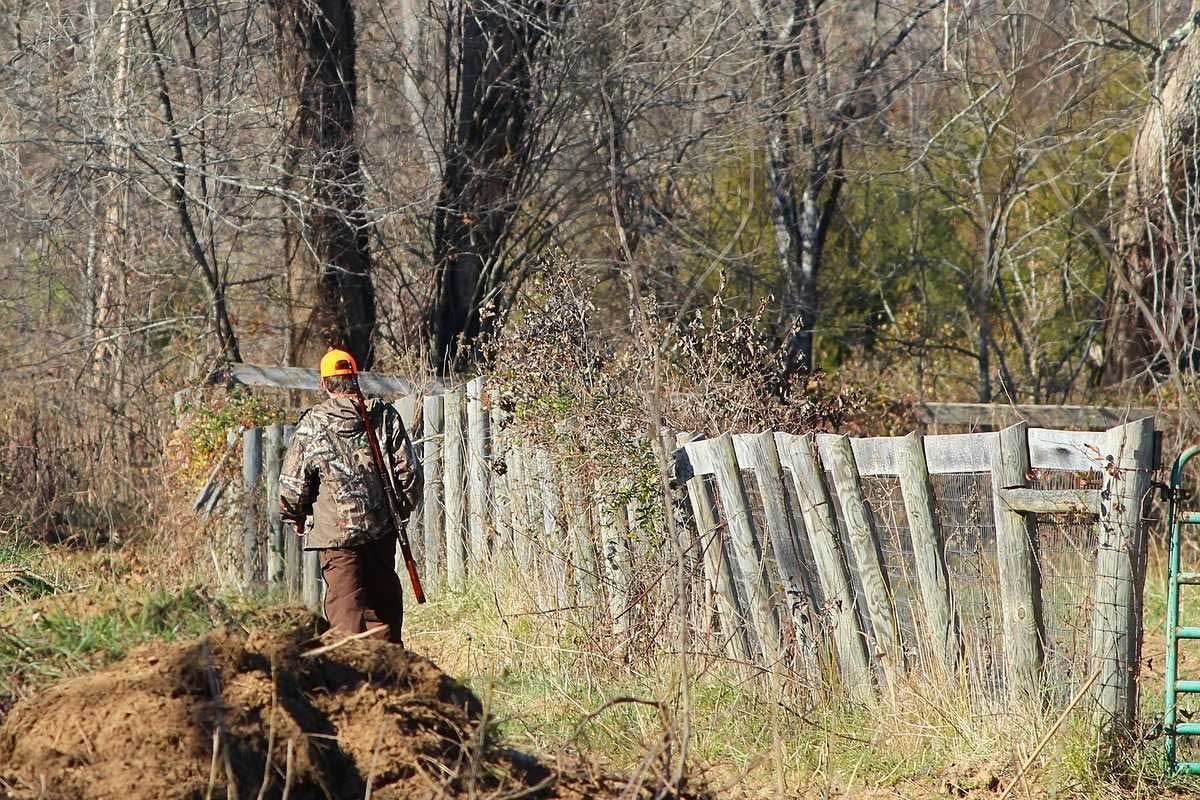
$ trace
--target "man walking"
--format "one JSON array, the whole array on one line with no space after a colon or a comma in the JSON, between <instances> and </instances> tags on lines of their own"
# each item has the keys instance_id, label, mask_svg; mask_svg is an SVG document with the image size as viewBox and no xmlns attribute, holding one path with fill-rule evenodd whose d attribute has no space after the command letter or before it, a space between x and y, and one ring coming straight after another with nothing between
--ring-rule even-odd
<instances>
[{"instance_id":1,"label":"man walking","mask_svg":"<svg viewBox=\"0 0 1200 800\"><path fill-rule=\"evenodd\" d=\"M401 418L394 408L373 397L362 405L355 360L348 352L334 349L325 354L320 363L321 382L328 398L302 414L283 463L280 480L281 514L304 535L304 550L317 550L326 590L325 615L331 626L350 634L378 628L376 635L400 644L403 613L401 582L394 569L397 531L389 510L382 476L376 466L369 434L363 419L363 409L376 435L383 459L395 485L400 525L406 522L422 493L422 471ZM311 517L311 524L305 532L305 520Z\"/></svg>"}]
</instances>

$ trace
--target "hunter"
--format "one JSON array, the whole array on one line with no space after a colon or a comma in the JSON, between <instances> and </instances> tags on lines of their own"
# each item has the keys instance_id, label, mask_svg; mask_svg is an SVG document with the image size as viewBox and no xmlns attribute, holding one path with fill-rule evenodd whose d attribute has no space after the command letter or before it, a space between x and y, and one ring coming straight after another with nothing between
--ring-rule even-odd
<instances>
[{"instance_id":1,"label":"hunter","mask_svg":"<svg viewBox=\"0 0 1200 800\"><path fill-rule=\"evenodd\" d=\"M403 615L402 586L395 569L397 535L362 415L365 410L395 485L400 525L405 524L422 492L422 471L403 423L395 408L374 397L364 401L359 389L355 359L345 351L334 349L325 354L320 363L321 384L329 397L302 413L283 463L280 481L280 503L283 517L292 523L304 540L303 549L317 551L326 590L324 608L330 626L349 634L375 630L371 635L400 644Z\"/></svg>"}]
</instances>

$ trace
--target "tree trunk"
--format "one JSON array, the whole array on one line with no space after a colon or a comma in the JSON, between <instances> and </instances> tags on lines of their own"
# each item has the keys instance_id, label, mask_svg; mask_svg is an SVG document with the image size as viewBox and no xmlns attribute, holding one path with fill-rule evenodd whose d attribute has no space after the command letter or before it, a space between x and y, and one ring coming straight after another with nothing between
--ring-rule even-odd
<instances>
[{"instance_id":1,"label":"tree trunk","mask_svg":"<svg viewBox=\"0 0 1200 800\"><path fill-rule=\"evenodd\" d=\"M300 237L316 278L314 305L306 327L317 334L324 346L347 348L365 370L371 366L376 318L364 188L355 136L356 89L354 12L350 0L272 0L284 69L295 93L296 115L289 133L289 161L292 185L305 196L301 210Z\"/></svg>"},{"instance_id":2,"label":"tree trunk","mask_svg":"<svg viewBox=\"0 0 1200 800\"><path fill-rule=\"evenodd\" d=\"M489 329L506 274L502 251L528 155L527 123L531 112L530 80L534 51L544 29L530 9L513 9L505 12L479 0L463 0L457 55L457 108L451 110L453 123L444 140L444 169L433 226L436 293L428 320L433 366L441 372L449 371L471 353L478 338ZM443 45L450 51L456 46L452 34Z\"/></svg>"},{"instance_id":3,"label":"tree trunk","mask_svg":"<svg viewBox=\"0 0 1200 800\"><path fill-rule=\"evenodd\" d=\"M1197 366L1198 311L1200 237L1195 232L1200 219L1196 211L1200 180L1197 170L1197 104L1200 100L1200 46L1191 21L1169 38L1163 48L1170 56L1159 62L1158 74L1166 78L1150 102L1132 150L1131 169L1123 210L1114 233L1116 263L1105 316L1103 382L1116 383L1152 373L1176 374L1181 369L1194 370Z\"/></svg>"}]
</instances>

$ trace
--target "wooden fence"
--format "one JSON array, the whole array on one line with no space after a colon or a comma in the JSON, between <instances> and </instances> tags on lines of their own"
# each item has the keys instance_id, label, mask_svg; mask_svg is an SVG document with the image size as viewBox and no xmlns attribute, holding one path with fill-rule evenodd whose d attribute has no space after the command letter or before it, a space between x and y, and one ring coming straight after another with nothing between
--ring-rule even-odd
<instances>
[{"instance_id":1,"label":"wooden fence","mask_svg":"<svg viewBox=\"0 0 1200 800\"><path fill-rule=\"evenodd\" d=\"M620 490L620 475L592 475L585 466L562 467L547 451L506 432L499 405L490 402L482 378L460 388L396 401L425 465L425 495L409 529L430 591L458 590L468 580L520 576L520 587L537 610L592 614L609 636L629 638L651 627L654 615L685 612L696 647L772 675L788 675L861 703L902 682L936 676L975 676L979 694L995 703L1060 704L1095 672L1096 719L1106 728L1129 726L1136 708L1146 499L1157 460L1153 419L1141 419L1100 432L1046 430L1018 424L993 433L855 439L830 434L746 433L706 438L686 431L668 436L678 494L662 499L657 517ZM301 551L277 514L279 464L293 427L276 425L243 433L245 587L271 585L317 609L322 591L314 553ZM676 542L667 541L661 523L646 531L663 513L676 515L683 531ZM675 560L685 563L684 586L677 586Z\"/></svg>"}]
</instances>

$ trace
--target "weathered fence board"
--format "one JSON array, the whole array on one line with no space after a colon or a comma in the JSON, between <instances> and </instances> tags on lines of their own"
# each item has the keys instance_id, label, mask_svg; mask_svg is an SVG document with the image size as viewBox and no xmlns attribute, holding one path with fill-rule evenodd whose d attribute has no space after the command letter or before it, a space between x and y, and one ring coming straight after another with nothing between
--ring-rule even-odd
<instances>
[{"instance_id":1,"label":"weathered fence board","mask_svg":"<svg viewBox=\"0 0 1200 800\"><path fill-rule=\"evenodd\" d=\"M489 426L489 453L493 463L491 468L493 520L495 537L495 548L512 552L511 507L511 494L508 487L509 479L507 465L504 455L506 448L502 434L505 424L505 413L493 395L491 404Z\"/></svg>"},{"instance_id":2,"label":"weathered fence board","mask_svg":"<svg viewBox=\"0 0 1200 800\"><path fill-rule=\"evenodd\" d=\"M443 395L432 395L424 398L423 411L422 451L424 478L423 504L424 562L424 576L431 586L438 586L445 531L445 517L442 455L444 435L444 418Z\"/></svg>"},{"instance_id":3,"label":"weathered fence board","mask_svg":"<svg viewBox=\"0 0 1200 800\"><path fill-rule=\"evenodd\" d=\"M826 604L833 619L832 627L841 671L841 682L851 699L862 702L871 696L871 675L864 636L860 626L848 564L840 542L833 506L817 457L815 441L810 433L802 436L779 433L775 436L782 464L790 470L797 499L804 521Z\"/></svg>"},{"instance_id":4,"label":"weathered fence board","mask_svg":"<svg viewBox=\"0 0 1200 800\"><path fill-rule=\"evenodd\" d=\"M782 581L787 609L792 622L803 659L810 670L814 667L816 611L813 588L805 566L796 528L802 522L793 518L788 506L786 489L783 482L782 469L773 434L766 432L758 434L739 434L732 437L740 465L751 469L757 483L770 538L770 550Z\"/></svg>"},{"instance_id":5,"label":"weathered fence board","mask_svg":"<svg viewBox=\"0 0 1200 800\"><path fill-rule=\"evenodd\" d=\"M295 602L302 600L302 540L292 525L287 525L284 531L284 575L289 601ZM285 450L289 447L295 432L295 425L288 424L283 426L282 444Z\"/></svg>"},{"instance_id":6,"label":"weathered fence board","mask_svg":"<svg viewBox=\"0 0 1200 800\"><path fill-rule=\"evenodd\" d=\"M961 650L960 636L950 604L949 584L942 536L938 525L922 439L917 433L897 438L895 451L901 489L924 611L924 627L931 646L943 665L951 671L956 667Z\"/></svg>"},{"instance_id":7,"label":"weathered fence board","mask_svg":"<svg viewBox=\"0 0 1200 800\"><path fill-rule=\"evenodd\" d=\"M599 530L607 599L614 635L625 638L630 633L635 616L635 608L632 589L632 572L627 519L624 508L614 508L612 501L606 498L605 489L612 490L596 477L594 484L597 523Z\"/></svg>"},{"instance_id":8,"label":"weathered fence board","mask_svg":"<svg viewBox=\"0 0 1200 800\"><path fill-rule=\"evenodd\" d=\"M905 659L894 599L887 574L883 567L879 536L867 507L849 438L843 436L829 441L826 451L822 455L823 464L828 468L841 509L848 539L863 590L865 604L874 634L875 647L885 674L893 684L905 671Z\"/></svg>"},{"instance_id":9,"label":"weathered fence board","mask_svg":"<svg viewBox=\"0 0 1200 800\"><path fill-rule=\"evenodd\" d=\"M266 580L268 585L272 587L283 584L285 571L284 540L285 533L279 504L281 462L283 451L283 428L281 424L275 423L265 428L263 434L263 456L266 490L266 505L268 536Z\"/></svg>"},{"instance_id":10,"label":"weathered fence board","mask_svg":"<svg viewBox=\"0 0 1200 800\"><path fill-rule=\"evenodd\" d=\"M1002 499L1001 490L1024 487L1030 467L1025 423L1018 423L999 432L999 447L993 451L993 504L996 523L997 566L1001 595L1006 678L1011 700L1024 705L1040 704L1043 690L1043 646L1045 634L1041 595L1041 578L1037 552L1034 519L1008 508Z\"/></svg>"},{"instance_id":11,"label":"weathered fence board","mask_svg":"<svg viewBox=\"0 0 1200 800\"><path fill-rule=\"evenodd\" d=\"M489 556L489 478L487 441L488 435L488 417L483 405L483 379L478 377L467 383L467 473L470 571L477 574Z\"/></svg>"},{"instance_id":12,"label":"weathered fence board","mask_svg":"<svg viewBox=\"0 0 1200 800\"><path fill-rule=\"evenodd\" d=\"M767 564L742 480L731 434L726 434L712 441L711 461L725 514L725 519L731 538L757 639L759 651L768 667L774 669L781 661L781 631L776 609L772 603Z\"/></svg>"},{"instance_id":13,"label":"weathered fence board","mask_svg":"<svg viewBox=\"0 0 1200 800\"><path fill-rule=\"evenodd\" d=\"M466 576L467 552L466 511L464 493L464 434L463 429L464 391L460 388L444 394L443 487L445 502L444 536L446 559L446 582L451 589L458 590L463 587Z\"/></svg>"},{"instance_id":14,"label":"weathered fence board","mask_svg":"<svg viewBox=\"0 0 1200 800\"><path fill-rule=\"evenodd\" d=\"M686 485L696 524L703 569L714 599L725 650L730 659L747 663L753 658L753 643L749 635L748 611L739 593L737 577L718 523L715 501L711 490L703 476L713 472L706 456L709 450L702 441L685 450L691 470ZM682 447L696 440L697 434L680 434L678 441Z\"/></svg>"},{"instance_id":15,"label":"weathered fence board","mask_svg":"<svg viewBox=\"0 0 1200 800\"><path fill-rule=\"evenodd\" d=\"M1145 545L1142 521L1143 508L1149 489L1154 446L1153 419L1143 419L1107 431L1104 452L1109 467L1105 472L1098 528L1099 546L1097 551L1091 640L1093 669L1100 671L1096 686L1096 717L1101 730L1123 735L1132 731L1137 707L1137 679L1142 628L1141 582L1144 578L1143 563Z\"/></svg>"},{"instance_id":16,"label":"weathered fence board","mask_svg":"<svg viewBox=\"0 0 1200 800\"><path fill-rule=\"evenodd\" d=\"M513 556L521 574L529 575L532 567L532 544L536 534L529 499L530 490L529 465L525 447L515 446L509 450L507 458L509 473L508 487L509 493L509 502L512 512L511 520L513 543Z\"/></svg>"},{"instance_id":17,"label":"weathered fence board","mask_svg":"<svg viewBox=\"0 0 1200 800\"><path fill-rule=\"evenodd\" d=\"M243 562L242 585L244 590L249 591L262 587L264 567L263 544L259 528L259 512L262 502L258 492L263 465L263 432L261 428L252 428L243 432L243 460L242 464L243 486Z\"/></svg>"}]
</instances>

